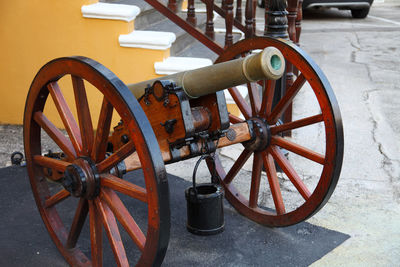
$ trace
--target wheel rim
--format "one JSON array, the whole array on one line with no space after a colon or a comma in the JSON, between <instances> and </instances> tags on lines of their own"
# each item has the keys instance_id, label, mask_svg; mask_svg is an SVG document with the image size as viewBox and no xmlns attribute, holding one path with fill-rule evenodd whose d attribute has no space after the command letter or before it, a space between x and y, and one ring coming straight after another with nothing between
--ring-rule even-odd
<instances>
[{"instance_id":1,"label":"wheel rim","mask_svg":"<svg viewBox=\"0 0 400 267\"><path fill-rule=\"evenodd\" d=\"M169 241L169 203L168 188L165 169L155 136L147 119L139 104L123 83L112 73L98 62L82 57L56 59L48 63L39 71L31 85L26 104L24 119L24 140L28 171L33 193L42 218L55 244L69 263L74 266L101 266L103 261L103 249L102 230L105 232L115 259L118 265L129 265L125 249L116 220L117 220L138 249L137 265L145 265L162 263ZM142 166L142 172L137 181L128 181L111 174L121 161L134 152L137 153ZM113 153L106 157L107 142L112 126L113 116L121 120L129 131L129 142ZM136 218L122 201L125 197L144 204L147 215L147 222L136 223ZM57 154L59 158L54 159L54 154L42 156L42 145L41 130L47 133L53 143L63 154ZM59 82L65 84L68 78L75 96L74 103L77 110L76 120L68 102L64 97ZM50 120L46 116L49 112L44 107L52 101L66 130L66 135L55 127L56 119ZM86 217L88 217L90 250L86 254L80 248L78 241L84 227ZM102 100L99 116L93 115L93 107L87 97L88 86L95 91ZM73 195L77 204L71 219L63 212L64 206L73 201ZM94 134L92 119L98 118L97 130Z\"/></svg>"},{"instance_id":2,"label":"wheel rim","mask_svg":"<svg viewBox=\"0 0 400 267\"><path fill-rule=\"evenodd\" d=\"M243 118L230 114L231 124L245 121L250 122L255 130L264 133L256 135L256 141L251 144L243 144L242 151L232 165L225 163L221 154L216 156L216 169L226 192L226 198L238 211L247 217L261 224L272 226L287 226L303 221L317 212L328 200L333 192L339 178L343 154L343 133L340 112L334 95L328 81L322 72L306 53L291 43L268 38L254 38L241 41L230 47L217 59L216 63L230 60L239 56L244 56L250 51L271 46L275 47L281 51L288 64L292 64L298 71L293 83L275 106L273 104L275 82L269 80L246 84L249 101L246 101L238 88L230 88L229 92L238 107ZM279 119L293 101L301 98L296 96L301 94L306 95L310 93L320 111L316 113L294 119L292 123L281 123ZM297 143L299 138L310 139L300 131L313 126L319 126L325 135L323 139L318 141L325 151L318 153ZM319 164L320 176L317 170L310 179L303 179L308 176L292 166L301 167L296 161L299 156L312 164ZM251 179L234 184L235 180L241 179L238 173L252 156ZM280 136L288 130L294 131L295 138L288 139ZM293 193L288 194L283 188L289 180ZM289 152L288 157L283 154L282 147ZM282 172L277 173L277 166L281 168ZM260 90L264 92L259 97ZM267 201L262 200L267 195ZM293 110L296 115L295 104ZM260 89L261 84L264 89Z\"/></svg>"}]
</instances>

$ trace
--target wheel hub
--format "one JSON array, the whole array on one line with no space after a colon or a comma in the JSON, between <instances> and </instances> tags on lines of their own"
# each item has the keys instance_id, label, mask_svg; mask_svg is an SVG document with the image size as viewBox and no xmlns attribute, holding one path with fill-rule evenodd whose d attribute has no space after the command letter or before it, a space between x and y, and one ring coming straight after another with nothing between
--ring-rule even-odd
<instances>
[{"instance_id":1,"label":"wheel hub","mask_svg":"<svg viewBox=\"0 0 400 267\"><path fill-rule=\"evenodd\" d=\"M89 199L91 199L95 197L99 194L100 184L99 176L95 165L90 158L78 158L70 165L66 169L62 183L65 189L70 192L72 196L79 197L83 197Z\"/></svg>"},{"instance_id":2,"label":"wheel hub","mask_svg":"<svg viewBox=\"0 0 400 267\"><path fill-rule=\"evenodd\" d=\"M266 149L270 143L271 135L270 129L268 124L266 120L262 118L255 117L248 119L250 131L253 138L249 141L244 143L245 148L251 151L262 151Z\"/></svg>"}]
</instances>

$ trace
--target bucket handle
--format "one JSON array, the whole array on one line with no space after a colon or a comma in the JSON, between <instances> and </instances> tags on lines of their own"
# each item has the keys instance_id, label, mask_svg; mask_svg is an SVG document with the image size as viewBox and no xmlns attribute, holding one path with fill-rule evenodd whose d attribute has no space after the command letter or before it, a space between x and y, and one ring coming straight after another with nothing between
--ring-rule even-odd
<instances>
[{"instance_id":1,"label":"bucket handle","mask_svg":"<svg viewBox=\"0 0 400 267\"><path fill-rule=\"evenodd\" d=\"M211 181L213 183L218 179L214 179L217 177L216 172L215 162L213 157L211 155L207 154L204 155L202 155L196 163L193 172L192 181L193 185L193 189L195 196L196 199L198 199L198 194L196 186L196 176L197 170L202 160L209 158L212 160L213 166L211 176L212 174Z\"/></svg>"}]
</instances>

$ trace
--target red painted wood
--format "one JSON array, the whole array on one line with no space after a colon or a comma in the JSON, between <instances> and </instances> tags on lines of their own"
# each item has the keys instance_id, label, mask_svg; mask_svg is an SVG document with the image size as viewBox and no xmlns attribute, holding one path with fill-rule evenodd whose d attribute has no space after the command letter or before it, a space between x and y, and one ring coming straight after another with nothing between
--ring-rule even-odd
<instances>
[{"instance_id":1,"label":"red painted wood","mask_svg":"<svg viewBox=\"0 0 400 267\"><path fill-rule=\"evenodd\" d=\"M35 111L34 118L35 122L39 124L40 126L49 136L61 149L70 159L76 158L77 154L74 147L71 142L54 124L50 122L47 118L41 111L37 111L36 113Z\"/></svg>"},{"instance_id":2,"label":"red painted wood","mask_svg":"<svg viewBox=\"0 0 400 267\"><path fill-rule=\"evenodd\" d=\"M114 257L118 266L130 266L127 258L125 249L123 244L121 238L117 223L114 215L111 210L106 203L102 201L97 197L95 200L96 207L102 220L103 226L106 233L114 255Z\"/></svg>"},{"instance_id":3,"label":"red painted wood","mask_svg":"<svg viewBox=\"0 0 400 267\"><path fill-rule=\"evenodd\" d=\"M225 13L226 11L225 22L226 31L225 40L225 48L228 47L233 44L233 36L232 32L233 26L234 17L233 10L233 0L226 0L224 1Z\"/></svg>"},{"instance_id":4,"label":"red painted wood","mask_svg":"<svg viewBox=\"0 0 400 267\"><path fill-rule=\"evenodd\" d=\"M51 95L53 100L56 107L71 141L74 147L78 154L80 154L82 149L82 142L80 133L79 128L65 99L61 91L61 90L56 82L48 83L48 89Z\"/></svg>"},{"instance_id":5,"label":"red painted wood","mask_svg":"<svg viewBox=\"0 0 400 267\"><path fill-rule=\"evenodd\" d=\"M267 80L265 81L264 82L264 92L261 106L260 111L260 116L263 117L269 116L271 112L275 89L275 80Z\"/></svg>"},{"instance_id":6,"label":"red painted wood","mask_svg":"<svg viewBox=\"0 0 400 267\"><path fill-rule=\"evenodd\" d=\"M101 191L100 197L105 201L121 224L138 247L143 253L146 241L146 238L142 231L133 218L125 206L115 192L112 190L106 188Z\"/></svg>"},{"instance_id":7,"label":"red painted wood","mask_svg":"<svg viewBox=\"0 0 400 267\"><path fill-rule=\"evenodd\" d=\"M110 133L111 121L112 121L113 107L109 101L104 97L99 117L97 129L92 151L92 157L96 163L102 161L105 157L107 146L108 137Z\"/></svg>"},{"instance_id":8,"label":"red painted wood","mask_svg":"<svg viewBox=\"0 0 400 267\"><path fill-rule=\"evenodd\" d=\"M79 77L75 76L71 76L74 92L78 118L81 137L82 139L82 155L89 156L91 152L94 140L93 128L92 123L90 111L86 93L86 88L85 90L84 81Z\"/></svg>"},{"instance_id":9,"label":"red painted wood","mask_svg":"<svg viewBox=\"0 0 400 267\"><path fill-rule=\"evenodd\" d=\"M239 91L236 87L232 87L234 88L229 88L228 90L239 109L245 118L248 119L251 115L251 109L242 96Z\"/></svg>"},{"instance_id":10,"label":"red painted wood","mask_svg":"<svg viewBox=\"0 0 400 267\"><path fill-rule=\"evenodd\" d=\"M281 215L286 213L285 208L280 187L274 160L270 153L265 153L264 151L262 155L264 166L266 171L269 184L269 185L275 206L277 214L277 215Z\"/></svg>"},{"instance_id":11,"label":"red painted wood","mask_svg":"<svg viewBox=\"0 0 400 267\"><path fill-rule=\"evenodd\" d=\"M178 11L178 4L176 0L169 0L168 3L168 5L167 5L169 9L175 13L179 12Z\"/></svg>"},{"instance_id":12,"label":"red painted wood","mask_svg":"<svg viewBox=\"0 0 400 267\"><path fill-rule=\"evenodd\" d=\"M107 187L114 190L127 195L131 197L139 200L143 202L148 202L146 189L126 181L110 174L102 174L101 177L101 186Z\"/></svg>"},{"instance_id":13,"label":"red painted wood","mask_svg":"<svg viewBox=\"0 0 400 267\"><path fill-rule=\"evenodd\" d=\"M197 20L195 12L194 0L188 0L187 15L186 21L192 25L194 27L196 27L197 23Z\"/></svg>"},{"instance_id":14,"label":"red painted wood","mask_svg":"<svg viewBox=\"0 0 400 267\"><path fill-rule=\"evenodd\" d=\"M299 128L307 126L318 123L323 121L323 117L321 113L317 115L311 116L309 117L294 121L282 124L281 125L271 126L270 130L272 135L278 134L282 132Z\"/></svg>"},{"instance_id":15,"label":"red painted wood","mask_svg":"<svg viewBox=\"0 0 400 267\"><path fill-rule=\"evenodd\" d=\"M214 18L214 14L213 10L214 0L205 0L207 16L206 26L205 33L206 36L213 40L215 39L214 24L213 20Z\"/></svg>"},{"instance_id":16,"label":"red painted wood","mask_svg":"<svg viewBox=\"0 0 400 267\"><path fill-rule=\"evenodd\" d=\"M49 208L59 203L64 200L70 196L70 194L67 190L63 189L61 190L52 196L46 199L44 207Z\"/></svg>"},{"instance_id":17,"label":"red painted wood","mask_svg":"<svg viewBox=\"0 0 400 267\"><path fill-rule=\"evenodd\" d=\"M92 266L95 267L99 267L103 266L103 262L102 235L102 227L101 218L93 200L88 200L89 204L89 211L90 229L91 251Z\"/></svg>"},{"instance_id":18,"label":"red painted wood","mask_svg":"<svg viewBox=\"0 0 400 267\"><path fill-rule=\"evenodd\" d=\"M135 147L132 141L130 141L124 145L108 157L103 160L96 165L99 172L106 172L123 160L135 151Z\"/></svg>"},{"instance_id":19,"label":"red painted wood","mask_svg":"<svg viewBox=\"0 0 400 267\"><path fill-rule=\"evenodd\" d=\"M304 157L320 164L324 164L325 163L325 159L324 155L321 154L304 147L298 144L292 142L287 139L277 136L273 136L271 139L271 143L277 145L282 148L286 149Z\"/></svg>"},{"instance_id":20,"label":"red painted wood","mask_svg":"<svg viewBox=\"0 0 400 267\"><path fill-rule=\"evenodd\" d=\"M78 204L73 221L72 222L69 234L67 239L66 246L68 248L73 248L75 247L81 232L87 216L89 209L88 202L85 198L81 198Z\"/></svg>"},{"instance_id":21,"label":"red painted wood","mask_svg":"<svg viewBox=\"0 0 400 267\"><path fill-rule=\"evenodd\" d=\"M306 79L303 74L299 74L301 75L298 77L290 88L288 88L285 94L275 107L273 109L271 114L268 118L268 122L271 124L275 124L283 113L285 112L287 108L292 102L294 98L302 87L306 81Z\"/></svg>"},{"instance_id":22,"label":"red painted wood","mask_svg":"<svg viewBox=\"0 0 400 267\"><path fill-rule=\"evenodd\" d=\"M299 192L303 198L307 201L310 198L311 194L307 187L294 169L289 162L278 148L274 146L271 146L271 150L270 150L273 157L277 162L278 164L282 169Z\"/></svg>"},{"instance_id":23,"label":"red painted wood","mask_svg":"<svg viewBox=\"0 0 400 267\"><path fill-rule=\"evenodd\" d=\"M252 154L251 151L245 149L242 152L231 168L228 173L224 178L224 183L228 184L232 182L232 181L235 177L251 155Z\"/></svg>"},{"instance_id":24,"label":"red painted wood","mask_svg":"<svg viewBox=\"0 0 400 267\"><path fill-rule=\"evenodd\" d=\"M245 38L249 38L253 37L254 34L253 21L255 19L253 16L253 7L252 0L246 0L245 15Z\"/></svg>"},{"instance_id":25,"label":"red painted wood","mask_svg":"<svg viewBox=\"0 0 400 267\"><path fill-rule=\"evenodd\" d=\"M254 153L252 172L252 176L251 183L249 201L249 208L253 208L257 207L260 188L261 175L262 163L261 152L258 152Z\"/></svg>"}]
</instances>

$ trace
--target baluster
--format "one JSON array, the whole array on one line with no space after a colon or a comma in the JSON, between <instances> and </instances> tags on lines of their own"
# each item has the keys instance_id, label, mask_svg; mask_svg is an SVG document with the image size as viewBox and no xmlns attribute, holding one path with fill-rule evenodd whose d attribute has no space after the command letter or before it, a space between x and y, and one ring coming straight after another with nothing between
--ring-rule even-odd
<instances>
[{"instance_id":1,"label":"baluster","mask_svg":"<svg viewBox=\"0 0 400 267\"><path fill-rule=\"evenodd\" d=\"M237 0L237 5L235 19L241 23L242 23L242 0Z\"/></svg>"},{"instance_id":2,"label":"baluster","mask_svg":"<svg viewBox=\"0 0 400 267\"><path fill-rule=\"evenodd\" d=\"M288 13L287 18L288 16L288 32L290 40L292 40L295 44L297 39L296 34L296 21L297 15L298 1L300 0L288 0L288 5L287 9ZM295 73L294 66L291 64L287 64L286 73L286 88L290 88L294 81L294 71ZM292 120L292 104L290 104L287 109L285 113L283 115L283 121L286 122L291 122ZM285 132L285 136L291 136L291 131Z\"/></svg>"},{"instance_id":3,"label":"baluster","mask_svg":"<svg viewBox=\"0 0 400 267\"><path fill-rule=\"evenodd\" d=\"M225 0L222 0L221 3L221 9L226 12L226 9Z\"/></svg>"},{"instance_id":4,"label":"baluster","mask_svg":"<svg viewBox=\"0 0 400 267\"><path fill-rule=\"evenodd\" d=\"M226 30L225 43L225 47L227 47L233 44L233 37L232 32L234 15L233 12L233 0L225 0L224 2L225 4L224 5L226 9L226 19L225 17Z\"/></svg>"},{"instance_id":5,"label":"baluster","mask_svg":"<svg viewBox=\"0 0 400 267\"><path fill-rule=\"evenodd\" d=\"M191 25L195 27L197 24L197 19L195 13L195 11L194 0L188 0L187 16L186 21L191 24Z\"/></svg>"},{"instance_id":6,"label":"baluster","mask_svg":"<svg viewBox=\"0 0 400 267\"><path fill-rule=\"evenodd\" d=\"M297 16L298 0L289 0L287 1L288 5L287 9L288 13L287 17L288 19L288 32L290 40L292 40L295 44L297 40L296 33L296 20Z\"/></svg>"},{"instance_id":7,"label":"baluster","mask_svg":"<svg viewBox=\"0 0 400 267\"><path fill-rule=\"evenodd\" d=\"M213 17L213 10L214 0L206 0L207 19L206 25L206 29L205 33L210 39L214 40L215 38L214 26Z\"/></svg>"},{"instance_id":8,"label":"baluster","mask_svg":"<svg viewBox=\"0 0 400 267\"><path fill-rule=\"evenodd\" d=\"M245 16L245 30L246 28L245 35L245 39L250 38L252 37L254 33L253 28L253 20L255 20L255 18L253 18L253 7L252 0L248 0L246 1Z\"/></svg>"},{"instance_id":9,"label":"baluster","mask_svg":"<svg viewBox=\"0 0 400 267\"><path fill-rule=\"evenodd\" d=\"M268 5L266 8L266 18L267 18L265 26L264 35L274 38L279 38L288 39L289 36L287 31L288 27L287 11L285 11L286 5L286 0L269 0ZM276 82L276 84L273 102L273 106L275 106L285 93L287 88L293 83L293 68L291 64L286 64L286 71L283 77ZM284 114L283 113L282 119L285 123L291 121L292 113L292 108L293 107L289 106ZM289 132L284 135L289 136L292 134Z\"/></svg>"},{"instance_id":10,"label":"baluster","mask_svg":"<svg viewBox=\"0 0 400 267\"><path fill-rule=\"evenodd\" d=\"M303 0L299 0L297 10L297 14L295 26L296 28L296 44L299 45L300 45L299 42L301 31L301 21L303 17L302 8Z\"/></svg>"},{"instance_id":11,"label":"baluster","mask_svg":"<svg viewBox=\"0 0 400 267\"><path fill-rule=\"evenodd\" d=\"M178 11L178 8L177 1L175 0L169 0L168 3L168 8L175 13L179 12Z\"/></svg>"},{"instance_id":12,"label":"baluster","mask_svg":"<svg viewBox=\"0 0 400 267\"><path fill-rule=\"evenodd\" d=\"M253 14L253 31L255 34L256 30L256 14L257 4L257 0L252 0L253 6L253 11L252 16Z\"/></svg>"},{"instance_id":13,"label":"baluster","mask_svg":"<svg viewBox=\"0 0 400 267\"><path fill-rule=\"evenodd\" d=\"M287 30L288 26L287 16L287 11L285 11L286 5L286 0L268 0L268 6L266 6L266 19L264 34L266 36L274 38L279 38L288 39L288 34Z\"/></svg>"}]
</instances>

